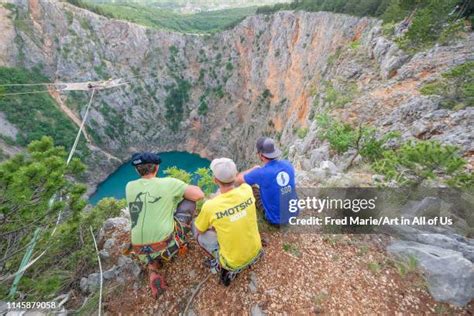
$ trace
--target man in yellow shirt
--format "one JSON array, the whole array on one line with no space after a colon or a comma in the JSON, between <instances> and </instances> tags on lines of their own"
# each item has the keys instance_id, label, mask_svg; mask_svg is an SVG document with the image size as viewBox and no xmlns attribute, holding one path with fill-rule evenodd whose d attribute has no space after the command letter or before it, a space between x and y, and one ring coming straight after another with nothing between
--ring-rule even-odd
<instances>
[{"instance_id":1,"label":"man in yellow shirt","mask_svg":"<svg viewBox=\"0 0 474 316\"><path fill-rule=\"evenodd\" d=\"M196 219L193 227L196 238L199 244L214 258L211 262L211 271L216 272L221 268L221 280L227 287L237 273L256 261L260 256L262 247L257 222L255 199L251 188L247 183L235 188L234 184L237 173L236 164L229 158L220 158L212 161L210 166L214 177L214 181L219 187L220 194L214 198L205 202L199 215Z\"/></svg>"}]
</instances>

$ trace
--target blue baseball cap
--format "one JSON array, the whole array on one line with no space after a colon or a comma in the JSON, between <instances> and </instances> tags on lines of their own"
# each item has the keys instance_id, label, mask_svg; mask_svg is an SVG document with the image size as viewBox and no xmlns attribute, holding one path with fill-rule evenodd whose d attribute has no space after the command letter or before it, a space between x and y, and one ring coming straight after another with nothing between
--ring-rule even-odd
<instances>
[{"instance_id":1,"label":"blue baseball cap","mask_svg":"<svg viewBox=\"0 0 474 316\"><path fill-rule=\"evenodd\" d=\"M161 159L159 155L155 153L147 152L142 152L140 153L133 153L131 161L133 166L136 166L144 164L155 164L159 165L161 163Z\"/></svg>"}]
</instances>

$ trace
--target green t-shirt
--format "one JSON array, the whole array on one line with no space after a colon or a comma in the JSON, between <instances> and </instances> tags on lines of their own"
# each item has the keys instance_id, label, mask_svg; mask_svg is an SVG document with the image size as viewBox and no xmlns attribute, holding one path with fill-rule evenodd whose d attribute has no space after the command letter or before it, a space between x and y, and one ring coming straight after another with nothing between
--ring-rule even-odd
<instances>
[{"instance_id":1,"label":"green t-shirt","mask_svg":"<svg viewBox=\"0 0 474 316\"><path fill-rule=\"evenodd\" d=\"M129 182L126 187L126 198L130 213L132 225L131 230L131 240L132 244L139 245L155 243L164 240L173 232L174 226L174 214L178 203L182 200L187 184L177 179L171 178L160 178L144 179L143 178Z\"/></svg>"}]
</instances>

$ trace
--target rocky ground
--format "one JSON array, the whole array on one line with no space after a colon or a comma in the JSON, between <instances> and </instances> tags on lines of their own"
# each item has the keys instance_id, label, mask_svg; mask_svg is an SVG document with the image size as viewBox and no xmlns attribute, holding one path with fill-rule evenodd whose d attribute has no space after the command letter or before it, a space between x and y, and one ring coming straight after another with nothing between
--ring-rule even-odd
<instances>
[{"instance_id":1,"label":"rocky ground","mask_svg":"<svg viewBox=\"0 0 474 316\"><path fill-rule=\"evenodd\" d=\"M279 231L266 231L261 234L268 240L264 257L253 267L245 271L227 288L220 284L216 275L212 275L202 286L190 305L189 314L205 315L218 313L259 315L268 314L331 314L335 313L354 314L408 313L413 314L472 314L474 310L473 302L463 308L436 302L431 297L421 273L418 269L402 271L399 262L387 254L384 249L391 239L382 235L347 235L301 234ZM137 265L121 255L121 247L129 238L126 218L110 219L104 226L101 255L108 271L104 273L106 284L104 310L111 314L174 314L183 313L193 292L199 283L210 274L203 263L204 253L193 241L187 254L166 265L163 271L169 284L169 290L156 301L151 298L143 273L139 275ZM91 276L81 282L81 287L87 291L97 291Z\"/></svg>"}]
</instances>

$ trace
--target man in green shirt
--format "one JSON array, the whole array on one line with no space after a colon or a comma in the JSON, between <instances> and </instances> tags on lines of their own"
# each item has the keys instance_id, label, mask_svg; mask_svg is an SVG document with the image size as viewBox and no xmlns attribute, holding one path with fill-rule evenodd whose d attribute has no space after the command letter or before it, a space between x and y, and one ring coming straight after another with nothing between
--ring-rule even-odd
<instances>
[{"instance_id":1,"label":"man in green shirt","mask_svg":"<svg viewBox=\"0 0 474 316\"><path fill-rule=\"evenodd\" d=\"M135 253L142 260L146 262L148 267L152 294L155 298L166 288L165 280L157 272L161 258L169 259L185 247L183 240L190 227L191 222L196 206L195 202L205 197L200 188L173 178L156 178L161 160L158 154L145 152L132 155L132 164L142 178L129 182L126 187L126 198L131 218L131 252Z\"/></svg>"}]
</instances>

